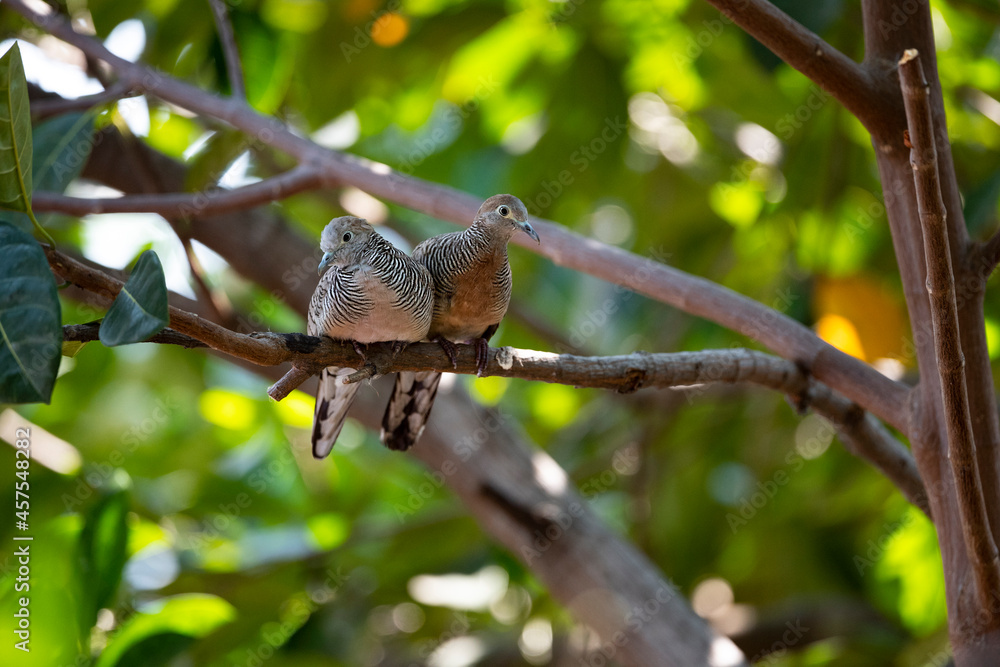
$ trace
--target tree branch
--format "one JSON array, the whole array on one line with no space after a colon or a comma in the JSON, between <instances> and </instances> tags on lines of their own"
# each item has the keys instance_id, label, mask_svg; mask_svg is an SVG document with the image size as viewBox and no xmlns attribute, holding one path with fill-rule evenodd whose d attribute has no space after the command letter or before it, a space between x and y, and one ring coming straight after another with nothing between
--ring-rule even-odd
<instances>
[{"instance_id":1,"label":"tree branch","mask_svg":"<svg viewBox=\"0 0 1000 667\"><path fill-rule=\"evenodd\" d=\"M949 459L958 491L959 509L965 542L983 609L990 612L992 597L1000 588L1000 558L988 521L977 461L966 385L965 362L960 341L957 303L946 219L947 215L942 197L927 85L917 50L906 50L899 64L899 75L909 129L910 152L927 269L926 287L930 301L934 343L943 396Z\"/></svg>"},{"instance_id":2,"label":"tree branch","mask_svg":"<svg viewBox=\"0 0 1000 667\"><path fill-rule=\"evenodd\" d=\"M243 210L284 199L304 191L316 189L325 184L322 173L315 166L307 165L296 167L282 174L248 185L230 190L219 188L193 193L182 193L131 195L114 198L78 198L50 192L34 192L32 200L34 209L38 211L55 212L78 216L107 213L145 212L156 213L165 217L190 217L214 215Z\"/></svg>"},{"instance_id":3,"label":"tree branch","mask_svg":"<svg viewBox=\"0 0 1000 667\"><path fill-rule=\"evenodd\" d=\"M85 343L99 340L99 332L100 322L91 322L89 323L63 326L64 342L76 342ZM204 348L208 346L201 341L168 328L148 338L145 342L153 343L178 345L185 348Z\"/></svg>"},{"instance_id":4,"label":"tree branch","mask_svg":"<svg viewBox=\"0 0 1000 667\"><path fill-rule=\"evenodd\" d=\"M866 125L873 120L875 110L872 105L874 85L867 71L861 66L766 0L706 0L788 64L801 72L829 93Z\"/></svg>"},{"instance_id":5,"label":"tree branch","mask_svg":"<svg viewBox=\"0 0 1000 667\"><path fill-rule=\"evenodd\" d=\"M801 363L812 375L906 434L910 431L908 387L887 378L863 362L834 349L806 327L783 314L717 284L629 252L588 239L550 221L533 220L544 242L535 248L519 240L514 241L546 257L558 265L584 272L715 322L757 340L788 359ZM108 63L124 81L177 105L206 116L217 118L298 159L302 163L314 164L328 181L351 184L369 193L454 223L469 224L482 200L459 191L401 174L384 165L326 149L294 133L276 119L262 116L238 100L220 98L140 64L128 62L108 52L98 41L75 32L61 17L34 12L20 0L7 0L5 4L57 37ZM851 79L850 86L862 85L856 79Z\"/></svg>"},{"instance_id":6,"label":"tree branch","mask_svg":"<svg viewBox=\"0 0 1000 667\"><path fill-rule=\"evenodd\" d=\"M910 452L862 409L804 374L794 363L760 352L741 349L661 354L638 353L605 357L582 357L508 348L491 348L485 374L630 393L642 388L665 388L698 385L711 382L755 384L789 394L800 404L810 406L838 426L850 451L876 466L900 488L908 500L929 514L925 491ZM296 334L255 333L241 335L179 308L170 307L171 338L168 342L187 341L176 334L193 338L214 350L257 364L272 366L291 361L295 367L268 392L278 401L314 373L327 366L371 368L371 376L403 371L435 371L475 374L477 370L475 345L459 345L456 366L437 343L417 343L394 355L390 346L371 345L361 360L350 343ZM123 282L50 248L45 249L54 273L70 283L107 297L114 297L123 286ZM89 326L65 331L68 340L94 340L98 333L96 327Z\"/></svg>"},{"instance_id":7,"label":"tree branch","mask_svg":"<svg viewBox=\"0 0 1000 667\"><path fill-rule=\"evenodd\" d=\"M209 0L226 63L228 77L232 96L237 99L246 100L246 95L244 79L239 51L232 25L228 13L226 3L222 0Z\"/></svg>"},{"instance_id":8,"label":"tree branch","mask_svg":"<svg viewBox=\"0 0 1000 667\"><path fill-rule=\"evenodd\" d=\"M30 112L33 119L42 120L54 116L74 111L86 110L96 106L139 95L141 91L133 90L126 84L119 82L98 93L70 99L66 99L59 97L32 100L30 106Z\"/></svg>"}]
</instances>

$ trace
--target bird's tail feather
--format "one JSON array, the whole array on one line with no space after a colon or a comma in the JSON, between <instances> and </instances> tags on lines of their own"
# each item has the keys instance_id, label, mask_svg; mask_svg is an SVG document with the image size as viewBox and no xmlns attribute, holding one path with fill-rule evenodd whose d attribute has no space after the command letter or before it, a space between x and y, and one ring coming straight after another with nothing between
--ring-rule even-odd
<instances>
[{"instance_id":1,"label":"bird's tail feather","mask_svg":"<svg viewBox=\"0 0 1000 667\"><path fill-rule=\"evenodd\" d=\"M356 371L350 368L327 367L321 372L316 404L312 437L313 454L316 459L325 458L332 449L342 428L348 411L361 383L343 384L344 378Z\"/></svg>"},{"instance_id":2,"label":"bird's tail feather","mask_svg":"<svg viewBox=\"0 0 1000 667\"><path fill-rule=\"evenodd\" d=\"M402 372L398 373L392 394L383 417L381 440L389 449L405 451L415 444L425 428L442 375L432 371L425 372Z\"/></svg>"}]
</instances>

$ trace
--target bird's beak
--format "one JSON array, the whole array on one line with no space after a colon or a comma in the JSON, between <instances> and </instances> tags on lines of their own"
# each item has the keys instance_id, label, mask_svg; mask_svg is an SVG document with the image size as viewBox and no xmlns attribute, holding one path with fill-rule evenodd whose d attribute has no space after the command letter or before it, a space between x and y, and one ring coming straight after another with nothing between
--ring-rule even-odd
<instances>
[{"instance_id":1,"label":"bird's beak","mask_svg":"<svg viewBox=\"0 0 1000 667\"><path fill-rule=\"evenodd\" d=\"M526 221L524 222L519 222L518 225L522 231L532 238L540 244L540 240L538 235L530 224Z\"/></svg>"},{"instance_id":2,"label":"bird's beak","mask_svg":"<svg viewBox=\"0 0 1000 667\"><path fill-rule=\"evenodd\" d=\"M329 252L325 252L318 266L317 272L321 276L333 261L333 253Z\"/></svg>"}]
</instances>

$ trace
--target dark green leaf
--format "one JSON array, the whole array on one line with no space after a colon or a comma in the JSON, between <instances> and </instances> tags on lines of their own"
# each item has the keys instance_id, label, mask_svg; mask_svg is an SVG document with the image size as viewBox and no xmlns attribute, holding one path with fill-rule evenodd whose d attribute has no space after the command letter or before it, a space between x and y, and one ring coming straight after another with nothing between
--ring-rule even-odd
<instances>
[{"instance_id":1,"label":"dark green leaf","mask_svg":"<svg viewBox=\"0 0 1000 667\"><path fill-rule=\"evenodd\" d=\"M235 616L235 610L226 600L210 595L188 594L160 600L154 611L144 610L127 621L112 638L97 662L95 667L124 667L128 665L139 665L162 664L173 655L185 648L191 640L206 636L220 626L230 622ZM141 659L147 649L154 660L148 663Z\"/></svg>"},{"instance_id":2,"label":"dark green leaf","mask_svg":"<svg viewBox=\"0 0 1000 667\"><path fill-rule=\"evenodd\" d=\"M35 190L61 193L80 173L90 153L94 132L94 116L92 112L65 114L49 120L38 125L33 132L34 149L33 154L34 167L32 172Z\"/></svg>"},{"instance_id":3,"label":"dark green leaf","mask_svg":"<svg viewBox=\"0 0 1000 667\"><path fill-rule=\"evenodd\" d=\"M49 402L59 364L62 339L61 315L55 282L44 254L36 241L25 232L8 223L0 222L0 403Z\"/></svg>"},{"instance_id":4,"label":"dark green leaf","mask_svg":"<svg viewBox=\"0 0 1000 667\"><path fill-rule=\"evenodd\" d=\"M126 284L115 300L101 324L99 333L100 341L108 347L144 341L167 326L169 321L169 315L165 280L161 264L154 251L146 251L140 257Z\"/></svg>"},{"instance_id":5,"label":"dark green leaf","mask_svg":"<svg viewBox=\"0 0 1000 667\"><path fill-rule=\"evenodd\" d=\"M81 608L80 628L89 628L94 624L98 612L101 608L109 606L118 587L126 560L128 531L127 520L129 497L126 484L120 484L109 494L101 498L88 514L80 539L79 548L81 577L84 593Z\"/></svg>"}]
</instances>

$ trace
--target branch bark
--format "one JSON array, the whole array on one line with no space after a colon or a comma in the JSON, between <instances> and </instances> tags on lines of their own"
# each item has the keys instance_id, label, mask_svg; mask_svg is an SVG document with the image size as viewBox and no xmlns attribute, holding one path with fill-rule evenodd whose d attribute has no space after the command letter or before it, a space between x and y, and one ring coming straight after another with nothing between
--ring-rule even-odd
<instances>
[{"instance_id":1,"label":"branch bark","mask_svg":"<svg viewBox=\"0 0 1000 667\"><path fill-rule=\"evenodd\" d=\"M145 212L154 213L167 217L180 218L215 215L244 210L290 197L301 192L321 188L324 184L323 174L315 166L306 165L296 167L282 174L245 186L229 190L220 188L193 193L182 193L131 195L114 198L81 198L46 192L35 192L32 199L33 207L36 211L56 212L78 216L107 213Z\"/></svg>"},{"instance_id":2,"label":"branch bark","mask_svg":"<svg viewBox=\"0 0 1000 667\"><path fill-rule=\"evenodd\" d=\"M43 120L50 117L74 111L83 111L99 105L116 101L125 98L140 95L139 91L133 91L126 84L118 83L98 93L70 99L66 99L59 97L32 100L30 106L30 112L33 119L38 120Z\"/></svg>"},{"instance_id":3,"label":"branch bark","mask_svg":"<svg viewBox=\"0 0 1000 667\"><path fill-rule=\"evenodd\" d=\"M899 75L909 128L910 160L914 175L916 196L921 225L927 273L926 287L930 300L934 343L942 392L949 461L957 487L962 530L983 611L992 612L991 597L1000 590L1000 558L989 524L978 467L965 376L965 361L961 346L953 269L946 223L947 214L942 197L927 85L917 50L907 50L899 62Z\"/></svg>"}]
</instances>

